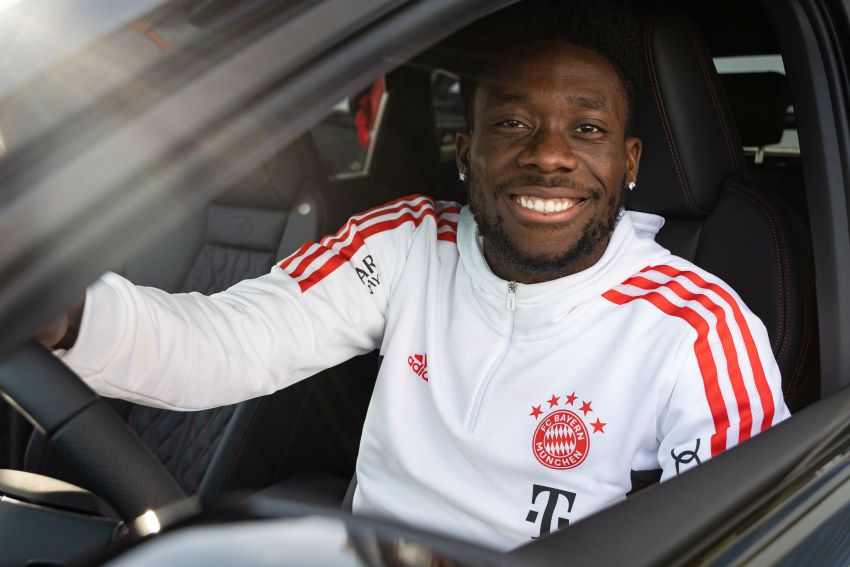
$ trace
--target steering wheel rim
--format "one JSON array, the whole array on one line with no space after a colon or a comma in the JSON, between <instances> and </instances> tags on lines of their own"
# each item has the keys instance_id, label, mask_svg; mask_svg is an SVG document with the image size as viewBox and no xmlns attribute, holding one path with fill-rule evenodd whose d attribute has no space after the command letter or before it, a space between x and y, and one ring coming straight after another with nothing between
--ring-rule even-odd
<instances>
[{"instance_id":1,"label":"steering wheel rim","mask_svg":"<svg viewBox=\"0 0 850 567\"><path fill-rule=\"evenodd\" d=\"M129 521L150 510L187 497L181 487L119 415L71 370L38 342L31 341L0 357L0 393L36 428L52 441L76 468L92 490L110 504L124 521Z\"/></svg>"}]
</instances>

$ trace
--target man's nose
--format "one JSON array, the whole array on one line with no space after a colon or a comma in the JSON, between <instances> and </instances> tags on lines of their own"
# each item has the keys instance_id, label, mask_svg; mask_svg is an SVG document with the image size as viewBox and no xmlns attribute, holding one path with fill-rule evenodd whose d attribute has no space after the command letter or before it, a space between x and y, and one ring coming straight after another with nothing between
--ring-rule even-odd
<instances>
[{"instance_id":1,"label":"man's nose","mask_svg":"<svg viewBox=\"0 0 850 567\"><path fill-rule=\"evenodd\" d=\"M527 138L528 144L519 156L519 165L524 168L532 168L547 172L561 170L571 171L576 169L578 165L578 160L571 143L569 133L556 128L544 127L536 130L533 135Z\"/></svg>"}]
</instances>

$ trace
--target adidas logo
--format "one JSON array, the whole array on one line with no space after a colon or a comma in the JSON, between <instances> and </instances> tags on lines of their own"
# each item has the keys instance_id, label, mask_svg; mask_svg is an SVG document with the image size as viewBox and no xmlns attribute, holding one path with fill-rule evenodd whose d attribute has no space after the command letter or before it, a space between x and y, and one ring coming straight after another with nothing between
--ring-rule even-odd
<instances>
[{"instance_id":1,"label":"adidas logo","mask_svg":"<svg viewBox=\"0 0 850 567\"><path fill-rule=\"evenodd\" d=\"M427 354L415 354L408 357L408 364L415 374L424 380L428 382L427 361Z\"/></svg>"}]
</instances>

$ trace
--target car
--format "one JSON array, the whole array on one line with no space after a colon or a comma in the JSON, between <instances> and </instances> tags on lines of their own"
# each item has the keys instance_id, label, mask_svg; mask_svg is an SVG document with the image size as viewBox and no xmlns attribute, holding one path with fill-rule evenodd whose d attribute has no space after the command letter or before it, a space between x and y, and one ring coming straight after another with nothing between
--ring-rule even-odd
<instances>
[{"instance_id":1,"label":"car","mask_svg":"<svg viewBox=\"0 0 850 567\"><path fill-rule=\"evenodd\" d=\"M713 151L704 124L718 124L719 153L746 157L748 172L731 191L752 205L749 216L725 216L709 225L706 214L677 216L673 209L659 239L677 253L696 258L704 233L727 235L708 259L766 321L780 364L789 369L784 387L792 418L701 465L659 485L650 475L628 499L561 530L559 497L530 503L528 521L540 526L540 538L503 555L448 536L338 510L350 485L360 432L379 358L368 354L269 397L206 413L165 414L98 398L54 357L30 340L39 328L74 302L105 270L120 271L135 281L173 291L218 291L242 278L259 275L310 238L332 231L353 213L414 192L463 201L455 170L452 132L464 124L457 83L464 73L460 53L473 22L514 2L474 0L215 0L130 2L21 0L0 5L0 227L0 387L5 399L0 481L0 564L66 562L250 564L506 564L849 564L850 554L850 300L844 290L850 289L850 5L847 0L687 1L676 7L654 0L629 2L643 23L650 92L642 112L668 126L637 124L637 132L691 182L720 173L683 162ZM758 217L763 230L756 236L740 229ZM646 153L642 173L653 175L655 159ZM656 210L637 192L631 206Z\"/></svg>"}]
</instances>

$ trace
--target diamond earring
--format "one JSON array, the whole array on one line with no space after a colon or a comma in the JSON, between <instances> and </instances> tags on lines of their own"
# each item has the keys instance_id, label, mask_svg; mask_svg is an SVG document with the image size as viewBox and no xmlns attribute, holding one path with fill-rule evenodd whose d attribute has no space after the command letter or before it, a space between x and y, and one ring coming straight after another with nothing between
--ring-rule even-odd
<instances>
[{"instance_id":1,"label":"diamond earring","mask_svg":"<svg viewBox=\"0 0 850 567\"><path fill-rule=\"evenodd\" d=\"M627 186L630 191L635 189L637 185L636 182L632 181L628 183Z\"/></svg>"},{"instance_id":2,"label":"diamond earring","mask_svg":"<svg viewBox=\"0 0 850 567\"><path fill-rule=\"evenodd\" d=\"M465 182L467 178L466 174L462 172L459 172L458 174L458 178L461 182Z\"/></svg>"}]
</instances>

